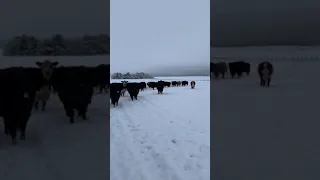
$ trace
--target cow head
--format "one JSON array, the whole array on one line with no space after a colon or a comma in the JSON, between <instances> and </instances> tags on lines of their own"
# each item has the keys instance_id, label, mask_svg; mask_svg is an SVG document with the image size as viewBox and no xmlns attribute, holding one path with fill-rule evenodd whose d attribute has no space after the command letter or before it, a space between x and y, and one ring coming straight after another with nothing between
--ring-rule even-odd
<instances>
[{"instance_id":1,"label":"cow head","mask_svg":"<svg viewBox=\"0 0 320 180\"><path fill-rule=\"evenodd\" d=\"M263 66L263 68L268 68L268 63L264 63Z\"/></svg>"},{"instance_id":2,"label":"cow head","mask_svg":"<svg viewBox=\"0 0 320 180\"><path fill-rule=\"evenodd\" d=\"M121 81L123 85L123 87L127 87L126 86L128 82L129 81Z\"/></svg>"},{"instance_id":3,"label":"cow head","mask_svg":"<svg viewBox=\"0 0 320 180\"><path fill-rule=\"evenodd\" d=\"M57 62L52 62L48 60L46 60L42 62L36 62L36 65L40 67L43 77L47 80L49 80L51 77L53 70L59 63Z\"/></svg>"}]
</instances>

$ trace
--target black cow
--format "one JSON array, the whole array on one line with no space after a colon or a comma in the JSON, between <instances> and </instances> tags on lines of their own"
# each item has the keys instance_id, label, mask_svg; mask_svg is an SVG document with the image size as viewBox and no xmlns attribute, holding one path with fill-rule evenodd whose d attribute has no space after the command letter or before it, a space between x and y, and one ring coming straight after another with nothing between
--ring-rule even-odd
<instances>
[{"instance_id":1,"label":"black cow","mask_svg":"<svg viewBox=\"0 0 320 180\"><path fill-rule=\"evenodd\" d=\"M158 94L163 94L164 85L164 81L158 81L157 86Z\"/></svg>"},{"instance_id":2,"label":"black cow","mask_svg":"<svg viewBox=\"0 0 320 180\"><path fill-rule=\"evenodd\" d=\"M141 87L140 83L128 83L127 86L127 90L133 102L134 98L137 100L137 97L139 93L140 85Z\"/></svg>"},{"instance_id":3,"label":"black cow","mask_svg":"<svg viewBox=\"0 0 320 180\"><path fill-rule=\"evenodd\" d=\"M115 106L118 106L118 104L121 94L121 92L123 88L123 84L121 83L112 83L110 86L110 97L111 101L115 108Z\"/></svg>"},{"instance_id":4,"label":"black cow","mask_svg":"<svg viewBox=\"0 0 320 180\"><path fill-rule=\"evenodd\" d=\"M260 86L265 86L269 87L270 86L271 78L272 75L274 71L273 65L269 62L265 61L266 62L261 62L258 66L258 72L260 79Z\"/></svg>"},{"instance_id":5,"label":"black cow","mask_svg":"<svg viewBox=\"0 0 320 180\"><path fill-rule=\"evenodd\" d=\"M110 85L110 65L108 64L101 64L96 67L96 77L98 81L100 93L104 90L107 92Z\"/></svg>"},{"instance_id":6,"label":"black cow","mask_svg":"<svg viewBox=\"0 0 320 180\"><path fill-rule=\"evenodd\" d=\"M196 85L195 81L191 81L190 85L191 83L191 88L194 89L195 87L195 83Z\"/></svg>"},{"instance_id":7,"label":"black cow","mask_svg":"<svg viewBox=\"0 0 320 180\"><path fill-rule=\"evenodd\" d=\"M220 74L222 78L224 78L226 73L227 73L228 67L227 63L223 62L219 62L215 63L210 63L210 72L213 73L215 78L218 78L219 76Z\"/></svg>"},{"instance_id":8,"label":"black cow","mask_svg":"<svg viewBox=\"0 0 320 180\"><path fill-rule=\"evenodd\" d=\"M171 83L166 81L164 81L164 86L166 87L170 87Z\"/></svg>"},{"instance_id":9,"label":"black cow","mask_svg":"<svg viewBox=\"0 0 320 180\"><path fill-rule=\"evenodd\" d=\"M53 68L53 67L58 64L57 62L53 65L42 69L36 68L32 68L14 67L0 70L0 82L1 86L0 91L0 116L3 117L5 129L5 133L11 136L13 145L16 143L17 130L20 130L20 139L22 140L26 139L26 129L29 118L30 118L35 96L37 91L50 80L51 73L49 69ZM41 62L37 62L37 66L41 66Z\"/></svg>"},{"instance_id":10,"label":"black cow","mask_svg":"<svg viewBox=\"0 0 320 180\"><path fill-rule=\"evenodd\" d=\"M178 84L178 82L177 81L173 81L171 82L172 86L177 86Z\"/></svg>"},{"instance_id":11,"label":"black cow","mask_svg":"<svg viewBox=\"0 0 320 180\"><path fill-rule=\"evenodd\" d=\"M144 82L140 82L140 90L143 91L144 91L145 87L146 89L147 84Z\"/></svg>"},{"instance_id":12,"label":"black cow","mask_svg":"<svg viewBox=\"0 0 320 180\"><path fill-rule=\"evenodd\" d=\"M69 118L70 124L74 124L74 110L78 110L78 115L82 117L83 121L87 119L86 115L88 106L91 102L93 94L94 87L99 84L97 80L95 75L96 69L82 66L75 66L71 67L60 67L55 69L52 76L52 87L56 90L61 101L63 103L66 114Z\"/></svg>"},{"instance_id":13,"label":"black cow","mask_svg":"<svg viewBox=\"0 0 320 180\"><path fill-rule=\"evenodd\" d=\"M188 81L182 81L182 86L188 86Z\"/></svg>"},{"instance_id":14,"label":"black cow","mask_svg":"<svg viewBox=\"0 0 320 180\"><path fill-rule=\"evenodd\" d=\"M248 76L250 72L250 64L243 61L236 61L238 62L233 62L229 63L229 69L232 79L236 74L238 77L238 78L242 76L242 73L246 72Z\"/></svg>"},{"instance_id":15,"label":"black cow","mask_svg":"<svg viewBox=\"0 0 320 180\"><path fill-rule=\"evenodd\" d=\"M157 83L155 82L148 82L147 84L150 89L151 87L154 91L154 87L155 89L157 87Z\"/></svg>"}]
</instances>

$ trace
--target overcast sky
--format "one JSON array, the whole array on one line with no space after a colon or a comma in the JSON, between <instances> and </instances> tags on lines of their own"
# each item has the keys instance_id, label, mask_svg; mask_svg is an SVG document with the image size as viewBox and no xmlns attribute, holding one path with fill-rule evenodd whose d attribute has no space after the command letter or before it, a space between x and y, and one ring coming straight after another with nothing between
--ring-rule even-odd
<instances>
[{"instance_id":1,"label":"overcast sky","mask_svg":"<svg viewBox=\"0 0 320 180\"><path fill-rule=\"evenodd\" d=\"M111 73L118 72L124 73L127 72L146 72L158 74L166 74L167 69L169 74L173 71L192 71L192 66L197 66L197 72L200 66L207 69L210 59L210 0L153 0L111 0L110 17L111 55ZM179 66L184 66L180 70ZM176 66L176 70L171 68Z\"/></svg>"},{"instance_id":2,"label":"overcast sky","mask_svg":"<svg viewBox=\"0 0 320 180\"><path fill-rule=\"evenodd\" d=\"M274 44L299 44L303 45L314 44L320 44L320 1L318 0L247 0L214 0L211 4L211 37L214 45L227 45Z\"/></svg>"},{"instance_id":3,"label":"overcast sky","mask_svg":"<svg viewBox=\"0 0 320 180\"><path fill-rule=\"evenodd\" d=\"M82 35L85 33L93 34L100 33L105 33L109 31L109 0L34 0L29 0L25 1L19 0L1 1L0 10L0 40L6 39L24 33L42 37L47 36L51 37L52 34L59 33L69 36L77 36Z\"/></svg>"}]
</instances>

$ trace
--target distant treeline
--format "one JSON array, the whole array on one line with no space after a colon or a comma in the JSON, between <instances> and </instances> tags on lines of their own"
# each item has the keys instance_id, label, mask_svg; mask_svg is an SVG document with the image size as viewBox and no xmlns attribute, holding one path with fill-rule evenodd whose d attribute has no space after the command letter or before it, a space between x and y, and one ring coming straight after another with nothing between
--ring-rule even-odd
<instances>
[{"instance_id":1,"label":"distant treeline","mask_svg":"<svg viewBox=\"0 0 320 180\"><path fill-rule=\"evenodd\" d=\"M285 40L277 42L265 40L263 41L254 40L238 41L231 39L232 40L228 40L222 39L224 40L211 40L210 42L210 46L213 47L239 47L258 46L264 47L267 46L320 46L319 40L315 41L290 41L292 40L285 41Z\"/></svg>"},{"instance_id":2,"label":"distant treeline","mask_svg":"<svg viewBox=\"0 0 320 180\"><path fill-rule=\"evenodd\" d=\"M116 73L112 74L111 79L153 79L154 77L149 74L141 72L138 72L134 74L131 74L128 72L124 74L120 73Z\"/></svg>"},{"instance_id":3,"label":"distant treeline","mask_svg":"<svg viewBox=\"0 0 320 180\"><path fill-rule=\"evenodd\" d=\"M3 49L3 55L6 56L73 56L96 55L105 55L109 54L110 50L110 38L108 34L92 35L85 35L81 37L70 38L66 38L60 34L56 34L49 38L40 39L33 36L24 35L15 37L9 40L6 44Z\"/></svg>"}]
</instances>

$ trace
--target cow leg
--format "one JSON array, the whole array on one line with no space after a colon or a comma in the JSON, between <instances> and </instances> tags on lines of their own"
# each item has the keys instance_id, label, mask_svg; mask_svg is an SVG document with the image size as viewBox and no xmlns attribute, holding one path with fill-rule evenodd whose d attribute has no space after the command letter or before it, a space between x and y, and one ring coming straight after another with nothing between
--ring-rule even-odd
<instances>
[{"instance_id":1,"label":"cow leg","mask_svg":"<svg viewBox=\"0 0 320 180\"><path fill-rule=\"evenodd\" d=\"M220 73L214 72L214 77L217 78L218 78L219 74Z\"/></svg>"},{"instance_id":2,"label":"cow leg","mask_svg":"<svg viewBox=\"0 0 320 180\"><path fill-rule=\"evenodd\" d=\"M25 117L20 123L19 127L20 129L20 138L21 140L25 140L26 138L26 128L29 117Z\"/></svg>"},{"instance_id":3,"label":"cow leg","mask_svg":"<svg viewBox=\"0 0 320 180\"><path fill-rule=\"evenodd\" d=\"M239 78L241 77L241 73L239 72L237 72L238 79Z\"/></svg>"},{"instance_id":4,"label":"cow leg","mask_svg":"<svg viewBox=\"0 0 320 180\"><path fill-rule=\"evenodd\" d=\"M134 100L132 95L130 95L130 96L133 102L133 100Z\"/></svg>"},{"instance_id":5,"label":"cow leg","mask_svg":"<svg viewBox=\"0 0 320 180\"><path fill-rule=\"evenodd\" d=\"M4 118L6 128L7 126L7 131L9 135L10 135L12 140L12 144L16 144L17 142L16 138L17 132L16 127L17 127L16 125L15 118L11 117L11 118L5 117L7 118Z\"/></svg>"},{"instance_id":6,"label":"cow leg","mask_svg":"<svg viewBox=\"0 0 320 180\"><path fill-rule=\"evenodd\" d=\"M72 108L68 110L67 115L69 118L70 124L73 124L74 122L74 111Z\"/></svg>"},{"instance_id":7,"label":"cow leg","mask_svg":"<svg viewBox=\"0 0 320 180\"><path fill-rule=\"evenodd\" d=\"M83 120L87 120L87 114L86 116L88 105L86 105L83 107L83 111L82 118Z\"/></svg>"},{"instance_id":8,"label":"cow leg","mask_svg":"<svg viewBox=\"0 0 320 180\"><path fill-rule=\"evenodd\" d=\"M41 103L42 101L42 111L45 111L46 104L46 100L42 100Z\"/></svg>"},{"instance_id":9,"label":"cow leg","mask_svg":"<svg viewBox=\"0 0 320 180\"><path fill-rule=\"evenodd\" d=\"M37 111L38 110L39 102L40 101L35 101L34 103L34 107Z\"/></svg>"},{"instance_id":10,"label":"cow leg","mask_svg":"<svg viewBox=\"0 0 320 180\"><path fill-rule=\"evenodd\" d=\"M87 109L86 105L82 104L84 105L80 105L77 109L78 113L78 115L82 117L83 120L86 120L87 119L86 114Z\"/></svg>"},{"instance_id":11,"label":"cow leg","mask_svg":"<svg viewBox=\"0 0 320 180\"><path fill-rule=\"evenodd\" d=\"M73 124L74 122L74 110L69 104L65 103L64 104L64 108L66 112L66 116L69 117L70 124Z\"/></svg>"},{"instance_id":12,"label":"cow leg","mask_svg":"<svg viewBox=\"0 0 320 180\"><path fill-rule=\"evenodd\" d=\"M104 88L103 84L100 84L100 92L101 94Z\"/></svg>"},{"instance_id":13,"label":"cow leg","mask_svg":"<svg viewBox=\"0 0 320 180\"><path fill-rule=\"evenodd\" d=\"M264 87L266 83L264 79L261 80L261 85Z\"/></svg>"},{"instance_id":14,"label":"cow leg","mask_svg":"<svg viewBox=\"0 0 320 180\"><path fill-rule=\"evenodd\" d=\"M268 88L270 86L271 78L268 78L267 83Z\"/></svg>"}]
</instances>

